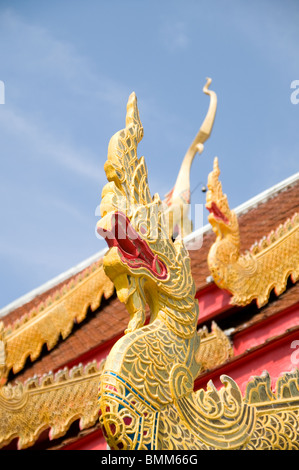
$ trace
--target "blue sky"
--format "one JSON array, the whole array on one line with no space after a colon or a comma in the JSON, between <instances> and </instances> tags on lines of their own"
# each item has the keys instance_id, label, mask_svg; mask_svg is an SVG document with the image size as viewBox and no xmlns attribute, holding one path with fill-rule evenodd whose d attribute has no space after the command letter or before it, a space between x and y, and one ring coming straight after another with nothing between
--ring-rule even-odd
<instances>
[{"instance_id":1,"label":"blue sky","mask_svg":"<svg viewBox=\"0 0 299 470\"><path fill-rule=\"evenodd\" d=\"M5 86L5 104L0 104L0 180L1 229L0 234L1 281L0 308L99 251L106 245L95 236L96 208L100 201L101 190L106 181L103 169L110 137L124 126L127 98L132 91L136 92L145 135L139 147L139 156L146 155L151 191L163 195L173 186L184 154L196 134L208 108L208 97L201 92L207 75L213 78L212 87L218 94L218 109L212 136L206 143L204 153L195 159L192 167L191 190L200 182L205 183L215 155L219 158L223 187L229 198L230 206L234 207L298 171L299 141L299 106L291 102L291 82L299 79L299 2L295 0L227 0L183 0L126 0L0 1L0 78ZM192 203L204 203L204 195L198 186L192 195Z\"/></svg>"}]
</instances>

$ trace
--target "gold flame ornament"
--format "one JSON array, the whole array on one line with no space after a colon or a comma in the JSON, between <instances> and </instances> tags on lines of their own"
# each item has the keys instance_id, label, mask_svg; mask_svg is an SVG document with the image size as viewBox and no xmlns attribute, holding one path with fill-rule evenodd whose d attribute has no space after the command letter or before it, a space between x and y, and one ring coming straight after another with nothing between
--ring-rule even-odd
<instances>
[{"instance_id":1,"label":"gold flame ornament","mask_svg":"<svg viewBox=\"0 0 299 470\"><path fill-rule=\"evenodd\" d=\"M169 218L174 238L179 235L183 238L192 232L192 223L189 217L191 197L190 188L190 175L192 163L197 153L200 154L204 151L204 144L211 135L215 119L217 107L217 96L215 91L209 89L212 79L208 77L206 83L203 88L203 92L210 97L210 102L207 114L197 134L188 149L184 157L173 189L165 195L165 201L168 206L167 214Z\"/></svg>"}]
</instances>

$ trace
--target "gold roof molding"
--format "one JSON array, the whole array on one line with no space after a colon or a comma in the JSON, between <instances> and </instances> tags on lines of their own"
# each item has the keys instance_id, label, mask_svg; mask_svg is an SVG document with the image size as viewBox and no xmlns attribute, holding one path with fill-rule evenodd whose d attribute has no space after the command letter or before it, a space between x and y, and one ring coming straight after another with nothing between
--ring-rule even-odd
<instances>
[{"instance_id":1,"label":"gold roof molding","mask_svg":"<svg viewBox=\"0 0 299 470\"><path fill-rule=\"evenodd\" d=\"M210 249L208 257L209 268L214 281L220 288L228 290L232 295L231 304L245 306L255 299L259 308L266 304L273 288L277 297L285 290L289 277L294 284L299 279L299 214L295 213L292 218L288 219L273 231L256 243L244 254L240 254L240 236L238 220L235 211L230 210L226 195L222 191L222 186L219 180L220 171L217 158L215 158L213 171L208 176L208 190L206 198L206 206L210 213L208 219L216 235L216 240Z\"/></svg>"},{"instance_id":2,"label":"gold roof molding","mask_svg":"<svg viewBox=\"0 0 299 470\"><path fill-rule=\"evenodd\" d=\"M97 422L99 409L97 401L98 389L104 363L98 364L94 361L83 368L83 365L74 366L70 371L66 368L54 374L49 373L40 378L36 377L28 380L25 385L20 384L13 386L7 385L0 390L0 448L6 446L14 439L18 439L18 449L25 449L33 446L42 432L48 429L50 440L62 437L74 421L79 420L80 430L94 426ZM173 433L173 440L181 438L181 444L197 450L230 448L229 443L225 445L222 439L222 431L220 417L221 411L219 399L231 400L231 405L221 413L227 414L227 425L232 419L231 413L240 418L245 406L253 408L254 414L247 413L247 434L240 433L239 440L244 442L245 449L258 449L265 450L274 449L285 450L298 449L299 419L299 372L297 371L279 376L273 393L270 377L266 371L262 376L251 378L242 397L236 384L227 375L220 378L226 386L218 391L210 381L206 390L201 389L197 392L199 401L203 407L202 418L204 434L195 445L184 440L184 435L177 436L175 420L168 431ZM214 444L208 446L205 442L208 435L214 435Z\"/></svg>"},{"instance_id":3,"label":"gold roof molding","mask_svg":"<svg viewBox=\"0 0 299 470\"><path fill-rule=\"evenodd\" d=\"M12 325L0 328L0 375L0 379L2 383L6 381L8 374L11 368L15 374L22 369L28 356L33 361L39 357L44 343L50 351L56 344L60 335L65 339L70 333L75 322L79 323L85 319L89 307L93 312L99 307L103 294L106 299L112 295L114 288L113 284L105 274L100 260L77 275L60 289L38 306L23 316Z\"/></svg>"},{"instance_id":4,"label":"gold roof molding","mask_svg":"<svg viewBox=\"0 0 299 470\"><path fill-rule=\"evenodd\" d=\"M24 386L20 383L14 386L6 385L0 389L0 447L7 446L13 439L18 438L18 449L24 449L34 445L42 431L49 429L49 436L51 440L63 436L74 421L80 420L79 426L81 430L91 427L98 421L98 410L97 397L101 372L103 363L98 364L94 361L84 368L80 365L73 367L70 371L66 368L57 372L55 376L51 372L41 377L34 377L28 380Z\"/></svg>"},{"instance_id":5,"label":"gold roof molding","mask_svg":"<svg viewBox=\"0 0 299 470\"><path fill-rule=\"evenodd\" d=\"M32 446L36 441L43 430L49 429L49 439L54 439L64 435L73 421L80 419L80 429L86 429L92 426L97 422L98 404L98 392L101 373L105 360L98 365L96 360L84 367L80 365L74 367L70 370L65 368L54 375L51 371L41 377L36 376L27 380L24 385L20 383L16 385L7 384L0 389L0 448L10 443L14 438L18 438L18 448L23 449ZM223 331L214 322L211 333L205 328L199 330L202 340L201 352L198 359L202 363L201 372L219 365L231 357L233 353L233 349L229 340ZM71 403L71 408L67 405Z\"/></svg>"}]
</instances>

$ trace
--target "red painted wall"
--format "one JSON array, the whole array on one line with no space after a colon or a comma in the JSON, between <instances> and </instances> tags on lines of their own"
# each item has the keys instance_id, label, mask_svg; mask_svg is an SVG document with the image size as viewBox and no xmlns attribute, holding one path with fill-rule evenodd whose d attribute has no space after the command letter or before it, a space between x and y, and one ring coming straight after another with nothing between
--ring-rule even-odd
<instances>
[{"instance_id":1,"label":"red painted wall","mask_svg":"<svg viewBox=\"0 0 299 470\"><path fill-rule=\"evenodd\" d=\"M107 450L107 444L105 439L101 431L99 430L86 436L75 442L74 443L64 447L63 450Z\"/></svg>"},{"instance_id":2,"label":"red painted wall","mask_svg":"<svg viewBox=\"0 0 299 470\"><path fill-rule=\"evenodd\" d=\"M227 375L234 379L241 389L242 393L245 391L246 385L249 381L251 376L261 375L266 369L271 377L272 388L274 389L278 378L282 373L294 371L299 364L299 355L294 347L296 341L298 341L297 350L299 347L299 326L292 331L281 335L254 348L250 351L237 356L229 363L217 368L208 374L204 374L195 382L195 389L206 388L207 383L211 378L218 389L222 385L219 378L223 374Z\"/></svg>"}]
</instances>

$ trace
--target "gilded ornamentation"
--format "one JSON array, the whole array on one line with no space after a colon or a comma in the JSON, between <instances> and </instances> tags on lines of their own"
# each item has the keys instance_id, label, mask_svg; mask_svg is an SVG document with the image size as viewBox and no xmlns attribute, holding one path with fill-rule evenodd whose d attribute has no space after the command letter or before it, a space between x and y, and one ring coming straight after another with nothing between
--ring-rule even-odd
<instances>
[{"instance_id":1,"label":"gilded ornamentation","mask_svg":"<svg viewBox=\"0 0 299 470\"><path fill-rule=\"evenodd\" d=\"M234 355L233 347L230 340L226 334L219 328L215 322L212 322L212 331L209 333L205 327L197 331L200 337L200 347L196 354L196 361L201 364L201 368L199 373L212 369L216 366L224 363Z\"/></svg>"},{"instance_id":2,"label":"gilded ornamentation","mask_svg":"<svg viewBox=\"0 0 299 470\"><path fill-rule=\"evenodd\" d=\"M11 368L15 374L20 371L23 367L28 356L32 361L36 360L40 353L44 344L46 344L49 351L57 344L60 334L64 340L70 333L73 327L75 321L79 323L85 319L89 306L93 312L99 307L103 294L107 299L111 296L114 290L114 286L104 273L102 265L100 261L80 274L67 285L62 288L60 292L55 292L55 298L51 297L46 300L46 302L22 317L12 325L0 330L0 380L2 375L2 383L6 381L6 378ZM4 343L5 345L5 367L1 367L1 358L4 353ZM3 352L1 354L1 345L3 344L2 348Z\"/></svg>"},{"instance_id":3,"label":"gilded ornamentation","mask_svg":"<svg viewBox=\"0 0 299 470\"><path fill-rule=\"evenodd\" d=\"M80 419L80 429L85 429L95 424L98 419L98 412L97 397L102 364L98 365L94 362L89 364L84 368L81 364L70 370L66 368L57 372L55 376L51 372L40 378L36 377L28 380L25 385L19 383L14 386L7 384L0 389L0 447L8 445L14 438L18 438L18 449L24 449L30 447L36 442L39 436L45 429L49 429L49 438L53 439L63 436L74 421Z\"/></svg>"},{"instance_id":4,"label":"gilded ornamentation","mask_svg":"<svg viewBox=\"0 0 299 470\"><path fill-rule=\"evenodd\" d=\"M99 367L94 361L84 368L80 365L75 367L70 371L65 368L54 375L49 373L40 378L36 377L28 380L25 385L19 384L13 386L9 384L0 389L0 448L6 445L14 438L18 438L18 448L23 449L33 445L45 427L51 428L50 435L52 439L60 437L66 433L71 422L75 419L81 419L81 429L93 426L97 420L98 407L97 402L100 377L104 362L103 360ZM202 345L200 349L201 354L198 359L201 364L201 372L224 361L232 354L232 348L227 337L215 324L210 332L205 329L200 330ZM0 366L5 367L5 357L0 354ZM121 417L128 424L129 420L124 409ZM147 422L147 427L151 428L153 422ZM73 404L68 410L67 403ZM132 430L136 423L131 422ZM122 425L119 419L118 426Z\"/></svg>"},{"instance_id":5,"label":"gilded ornamentation","mask_svg":"<svg viewBox=\"0 0 299 470\"><path fill-rule=\"evenodd\" d=\"M246 305L255 299L259 308L267 303L272 288L278 296L285 290L289 276L294 283L299 279L299 214L297 213L259 242L254 244L245 254L240 254L240 237L238 221L235 212L229 208L227 197L222 191L222 187L219 177L220 172L217 158L215 158L213 171L209 174L206 207L210 211L209 220L216 235L216 240L210 250L208 257L209 268L215 282L220 288L228 290L233 296L231 303L238 305Z\"/></svg>"},{"instance_id":6,"label":"gilded ornamentation","mask_svg":"<svg viewBox=\"0 0 299 470\"><path fill-rule=\"evenodd\" d=\"M174 238L179 235L183 238L185 236L192 232L192 224L189 218L190 190L190 173L193 160L197 153L200 154L204 151L204 144L211 134L215 118L217 106L217 96L215 92L209 89L212 80L207 77L207 81L202 91L210 97L210 105L206 116L195 138L188 149L183 159L177 178L176 182L173 188L165 197L165 201L169 208L166 212L169 218L170 226L173 231Z\"/></svg>"},{"instance_id":7,"label":"gilded ornamentation","mask_svg":"<svg viewBox=\"0 0 299 470\"><path fill-rule=\"evenodd\" d=\"M272 391L270 377L266 371L262 377L254 377L247 386L244 402L253 404L257 411L257 420L255 428L250 441L247 446L248 451L257 449L264 450L299 450L299 370L285 374L278 379L276 385L276 394Z\"/></svg>"},{"instance_id":8,"label":"gilded ornamentation","mask_svg":"<svg viewBox=\"0 0 299 470\"><path fill-rule=\"evenodd\" d=\"M200 345L201 333L197 332L198 308L188 253L180 237L173 242L165 214L165 209L157 194L151 197L147 181L147 172L144 157L137 158L137 146L143 135L135 93L130 96L127 107L126 127L111 138L108 149L108 157L104 167L108 181L102 192L101 219L98 223L98 231L107 241L109 249L102 261L105 271L115 285L118 297L125 305L130 315L128 327L124 336L115 343L105 363L101 377L99 397L100 422L108 443L112 449L132 450L173 449L243 449L250 445L259 446L254 433L258 433L259 407L244 400L237 385L230 377L222 376L223 387L218 391L210 381L206 390L194 391L194 381L200 370ZM292 397L288 401L280 404L279 412L283 411L289 415L292 403L296 409L297 398ZM150 306L150 322L145 325L145 304Z\"/></svg>"}]
</instances>

